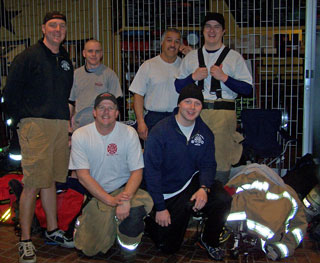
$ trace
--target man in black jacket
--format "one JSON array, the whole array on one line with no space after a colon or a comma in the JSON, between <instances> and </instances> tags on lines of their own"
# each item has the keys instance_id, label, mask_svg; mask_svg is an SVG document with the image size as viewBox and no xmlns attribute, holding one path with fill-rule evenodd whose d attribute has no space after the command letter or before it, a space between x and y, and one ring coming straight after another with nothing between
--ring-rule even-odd
<instances>
[{"instance_id":1,"label":"man in black jacket","mask_svg":"<svg viewBox=\"0 0 320 263\"><path fill-rule=\"evenodd\" d=\"M24 187L20 199L20 212L21 236L19 244L19 263L31 263L36 262L35 248L31 240L31 225L34 214L36 197L39 192L46 215L47 223L46 238L64 247L73 247L73 241L66 238L63 231L59 230L57 225L56 196L55 182L65 182L68 169L69 150L68 145L68 124L69 116L68 99L73 81L73 67L68 54L61 44L64 40L66 35L66 16L56 11L46 13L42 26L43 38L37 43L16 56L10 68L4 95L8 113L17 127L21 149Z\"/></svg>"}]
</instances>

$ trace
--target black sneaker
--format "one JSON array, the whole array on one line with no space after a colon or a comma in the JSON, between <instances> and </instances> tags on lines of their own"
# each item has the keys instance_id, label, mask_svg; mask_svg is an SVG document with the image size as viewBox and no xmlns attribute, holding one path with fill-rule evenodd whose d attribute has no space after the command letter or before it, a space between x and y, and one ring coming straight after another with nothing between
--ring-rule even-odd
<instances>
[{"instance_id":1,"label":"black sneaker","mask_svg":"<svg viewBox=\"0 0 320 263\"><path fill-rule=\"evenodd\" d=\"M36 261L36 257L35 250L36 252L34 245L33 246L31 239L30 241L20 242L19 243L19 263L35 263Z\"/></svg>"},{"instance_id":2,"label":"black sneaker","mask_svg":"<svg viewBox=\"0 0 320 263\"><path fill-rule=\"evenodd\" d=\"M214 248L209 245L205 242L203 240L201 234L200 241L199 240L198 245L202 248L207 250L208 254L212 259L217 261L221 261L223 260L225 255L223 250L219 247L216 247Z\"/></svg>"},{"instance_id":3,"label":"black sneaker","mask_svg":"<svg viewBox=\"0 0 320 263\"><path fill-rule=\"evenodd\" d=\"M46 239L47 239L54 242L54 244L60 245L60 246L68 248L74 248L74 243L72 238L68 238L65 236L65 232L59 229L57 229L57 230L50 234L46 231L45 230L45 235Z\"/></svg>"}]
</instances>

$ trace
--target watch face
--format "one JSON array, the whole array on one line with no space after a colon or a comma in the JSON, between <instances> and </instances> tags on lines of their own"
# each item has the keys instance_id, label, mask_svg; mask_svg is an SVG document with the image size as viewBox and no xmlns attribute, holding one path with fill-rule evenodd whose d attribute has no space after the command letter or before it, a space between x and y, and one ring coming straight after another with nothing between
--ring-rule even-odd
<instances>
[{"instance_id":1,"label":"watch face","mask_svg":"<svg viewBox=\"0 0 320 263\"><path fill-rule=\"evenodd\" d=\"M199 40L198 36L196 36L198 35L194 33L190 33L187 37L187 40L189 45L193 45L193 46L198 44Z\"/></svg>"},{"instance_id":2,"label":"watch face","mask_svg":"<svg viewBox=\"0 0 320 263\"><path fill-rule=\"evenodd\" d=\"M207 193L211 192L210 191L208 187L200 187Z\"/></svg>"}]
</instances>

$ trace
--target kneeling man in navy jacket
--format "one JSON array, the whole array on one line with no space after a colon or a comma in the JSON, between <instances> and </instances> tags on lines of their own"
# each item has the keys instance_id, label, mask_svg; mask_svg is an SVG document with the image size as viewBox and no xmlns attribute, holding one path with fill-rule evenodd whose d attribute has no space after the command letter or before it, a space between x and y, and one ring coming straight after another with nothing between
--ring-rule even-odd
<instances>
[{"instance_id":1,"label":"kneeling man in navy jacket","mask_svg":"<svg viewBox=\"0 0 320 263\"><path fill-rule=\"evenodd\" d=\"M144 179L147 189L154 201L153 213L146 220L146 230L159 248L165 253L173 253L180 249L190 218L194 212L201 211L206 218L204 230L200 238L199 245L207 250L210 257L215 260L223 260L224 252L219 246L219 237L222 231L231 203L231 198L223 188L222 184L215 180L216 169L214 135L200 117L204 98L201 90L193 83L183 88L178 99L178 106L172 115L159 122L149 134L144 153L145 169Z\"/></svg>"}]
</instances>

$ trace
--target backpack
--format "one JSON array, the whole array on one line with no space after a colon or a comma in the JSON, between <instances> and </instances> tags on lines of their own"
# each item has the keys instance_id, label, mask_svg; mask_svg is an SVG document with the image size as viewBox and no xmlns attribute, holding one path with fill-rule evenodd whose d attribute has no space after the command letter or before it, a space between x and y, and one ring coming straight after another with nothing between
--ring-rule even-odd
<instances>
[{"instance_id":1,"label":"backpack","mask_svg":"<svg viewBox=\"0 0 320 263\"><path fill-rule=\"evenodd\" d=\"M74 178L68 177L66 183L56 183L57 193L57 214L58 228L66 232L72 236L75 222L78 216L80 215L83 208L89 200L89 194L85 188L79 183L78 179ZM35 215L39 223L41 228L46 228L46 218L45 213L42 206L40 197L36 202ZM84 202L84 193L87 197L86 202Z\"/></svg>"},{"instance_id":2,"label":"backpack","mask_svg":"<svg viewBox=\"0 0 320 263\"><path fill-rule=\"evenodd\" d=\"M23 177L23 175L21 174L10 173L8 174L3 175L5 176L0 177L0 223L13 224L17 223L18 221L18 199L13 190L12 192L12 188L11 186L17 182L20 184Z\"/></svg>"}]
</instances>

